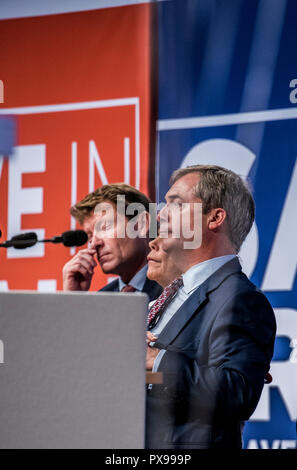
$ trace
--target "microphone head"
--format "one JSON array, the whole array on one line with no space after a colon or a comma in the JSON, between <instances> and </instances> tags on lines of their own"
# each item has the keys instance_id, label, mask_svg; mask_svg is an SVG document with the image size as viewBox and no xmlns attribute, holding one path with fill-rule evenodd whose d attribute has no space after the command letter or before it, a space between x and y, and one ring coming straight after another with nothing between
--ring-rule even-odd
<instances>
[{"instance_id":1,"label":"microphone head","mask_svg":"<svg viewBox=\"0 0 297 470\"><path fill-rule=\"evenodd\" d=\"M25 233L17 235L12 237L10 242L10 246L12 246L16 249L22 249L33 246L37 243L37 234L33 232L27 232L29 233Z\"/></svg>"},{"instance_id":2,"label":"microphone head","mask_svg":"<svg viewBox=\"0 0 297 470\"><path fill-rule=\"evenodd\" d=\"M62 234L62 242L65 246L69 247L78 246L84 245L87 241L88 237L87 233L83 230L71 230L63 233Z\"/></svg>"}]
</instances>

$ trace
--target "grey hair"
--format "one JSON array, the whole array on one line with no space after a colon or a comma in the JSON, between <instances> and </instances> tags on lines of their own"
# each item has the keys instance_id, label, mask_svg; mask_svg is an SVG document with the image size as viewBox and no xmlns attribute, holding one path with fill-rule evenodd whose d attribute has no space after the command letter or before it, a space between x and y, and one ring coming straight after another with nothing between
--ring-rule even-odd
<instances>
[{"instance_id":1,"label":"grey hair","mask_svg":"<svg viewBox=\"0 0 297 470\"><path fill-rule=\"evenodd\" d=\"M200 176L200 180L193 188L194 195L202 201L202 210L205 215L212 209L217 208L223 208L227 215L226 219L229 237L237 253L238 253L243 242L251 229L255 216L255 205L253 197L247 183L238 175L230 170L219 166L211 165L194 165L174 171L170 179L170 185L172 185L179 179L187 174L197 172Z\"/></svg>"}]
</instances>

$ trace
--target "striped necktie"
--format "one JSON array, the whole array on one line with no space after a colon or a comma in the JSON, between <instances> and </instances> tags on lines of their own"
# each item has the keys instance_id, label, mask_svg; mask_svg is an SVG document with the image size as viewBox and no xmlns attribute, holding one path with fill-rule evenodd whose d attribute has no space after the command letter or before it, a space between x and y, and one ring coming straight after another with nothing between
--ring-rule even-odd
<instances>
[{"instance_id":1,"label":"striped necktie","mask_svg":"<svg viewBox=\"0 0 297 470\"><path fill-rule=\"evenodd\" d=\"M183 285L183 280L181 276L173 280L167 287L165 287L158 299L154 303L149 311L148 316L147 325L149 330L153 328L156 325L165 309L173 299L177 293L178 289Z\"/></svg>"}]
</instances>

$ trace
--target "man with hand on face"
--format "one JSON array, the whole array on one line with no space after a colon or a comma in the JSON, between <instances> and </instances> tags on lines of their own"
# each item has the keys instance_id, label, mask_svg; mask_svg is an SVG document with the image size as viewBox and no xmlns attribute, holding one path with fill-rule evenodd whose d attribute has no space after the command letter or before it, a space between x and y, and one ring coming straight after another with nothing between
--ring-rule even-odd
<instances>
[{"instance_id":1,"label":"man with hand on face","mask_svg":"<svg viewBox=\"0 0 297 470\"><path fill-rule=\"evenodd\" d=\"M175 171L171 179L171 186L166 195L166 205L159 214L160 228L159 238L150 244L148 277L155 279L172 280L150 309L148 319L147 370L163 372L163 385L149 385L147 393L146 448L242 448L242 422L249 419L258 404L273 353L276 328L274 313L264 294L253 285L243 273L237 255L243 242L250 230L254 219L254 201L248 189L239 176L229 170L216 166L198 165ZM160 237L164 256L158 248ZM170 274L173 265L175 280ZM200 212L200 217L195 219L195 214ZM186 219L190 227L184 227ZM201 243L192 243L195 238Z\"/></svg>"},{"instance_id":2,"label":"man with hand on face","mask_svg":"<svg viewBox=\"0 0 297 470\"><path fill-rule=\"evenodd\" d=\"M104 185L88 195L71 208L71 213L81 225L88 235L89 241L89 247L78 252L63 268L63 291L87 291L90 287L94 271L97 265L96 257L104 274L118 275L120 277L105 286L100 291L129 292L139 291L147 294L151 301L159 296L162 290L161 286L154 281L147 278L147 255L149 251L149 228L151 223L149 211L149 199L142 193L133 187L123 183ZM126 215L126 209L131 204L137 204L137 208L143 208L137 219L137 236L133 238L129 235L129 222L134 215ZM124 203L118 206L119 197L124 199Z\"/></svg>"}]
</instances>

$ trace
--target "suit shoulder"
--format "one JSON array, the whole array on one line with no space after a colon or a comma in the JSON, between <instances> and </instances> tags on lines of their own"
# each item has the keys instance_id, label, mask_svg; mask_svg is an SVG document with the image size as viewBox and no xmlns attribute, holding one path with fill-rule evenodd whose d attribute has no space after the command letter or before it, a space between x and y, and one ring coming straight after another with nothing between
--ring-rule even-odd
<instances>
[{"instance_id":1,"label":"suit shoulder","mask_svg":"<svg viewBox=\"0 0 297 470\"><path fill-rule=\"evenodd\" d=\"M266 322L267 321L275 325L275 317L273 309L265 294L254 284L250 281L244 273L238 273L226 280L224 287L224 305L222 305L223 310L228 309L236 313L239 318L241 314L245 317L245 321L253 321L257 322L262 321Z\"/></svg>"},{"instance_id":2,"label":"suit shoulder","mask_svg":"<svg viewBox=\"0 0 297 470\"><path fill-rule=\"evenodd\" d=\"M254 295L257 297L264 297L267 301L266 297L262 291L241 271L241 272L234 273L224 280L221 286L225 291L228 296L235 296Z\"/></svg>"},{"instance_id":3,"label":"suit shoulder","mask_svg":"<svg viewBox=\"0 0 297 470\"><path fill-rule=\"evenodd\" d=\"M270 306L270 304L266 296L261 289L254 284L243 272L241 272L234 276L234 278L230 281L237 286L238 293L244 295L254 295L256 298L261 299L265 302L267 302Z\"/></svg>"},{"instance_id":4,"label":"suit shoulder","mask_svg":"<svg viewBox=\"0 0 297 470\"><path fill-rule=\"evenodd\" d=\"M243 312L247 310L249 311L252 317L258 317L263 315L265 317L274 317L274 313L271 305L265 294L250 281L244 273L240 272L236 272L231 274L220 283L209 295L213 307L215 306L214 310L221 312L226 309L232 311Z\"/></svg>"}]
</instances>

